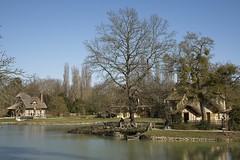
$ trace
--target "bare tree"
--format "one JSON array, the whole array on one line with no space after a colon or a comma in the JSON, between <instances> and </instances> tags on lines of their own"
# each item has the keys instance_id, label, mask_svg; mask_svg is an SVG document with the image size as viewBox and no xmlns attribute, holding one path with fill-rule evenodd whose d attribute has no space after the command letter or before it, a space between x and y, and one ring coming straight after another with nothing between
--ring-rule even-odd
<instances>
[{"instance_id":1,"label":"bare tree","mask_svg":"<svg viewBox=\"0 0 240 160\"><path fill-rule=\"evenodd\" d=\"M48 79L43 79L38 82L40 92L44 94L45 95L53 96L58 95L60 95L63 91L63 87L61 83L63 83L60 80L56 79L46 78Z\"/></svg>"},{"instance_id":2,"label":"bare tree","mask_svg":"<svg viewBox=\"0 0 240 160\"><path fill-rule=\"evenodd\" d=\"M42 93L46 91L41 87L40 88L40 84L41 80L40 77L35 74L34 74L24 81L24 87L25 85L24 89L25 87L24 92L25 92L31 96L38 96L40 92Z\"/></svg>"},{"instance_id":3,"label":"bare tree","mask_svg":"<svg viewBox=\"0 0 240 160\"><path fill-rule=\"evenodd\" d=\"M90 53L85 62L92 67L93 71L98 73L105 77L106 80L111 80L117 85L125 90L126 101L130 111L130 118L133 118L134 109L137 105L136 101L139 88L138 86L151 71L154 67L156 63L159 63L163 57L165 53L170 52L175 45L175 41L173 40L174 32L168 32L168 22L160 18L156 15L152 15L148 20L140 20L136 11L133 9L125 8L127 9L120 9L118 13L112 11L107 13L110 23L108 24L100 24L97 28L98 36L94 40L85 42L86 47Z\"/></svg>"},{"instance_id":4,"label":"bare tree","mask_svg":"<svg viewBox=\"0 0 240 160\"><path fill-rule=\"evenodd\" d=\"M80 81L79 68L75 66L73 66L72 69L72 80L71 93L71 97L73 101L74 101L80 98Z\"/></svg>"},{"instance_id":5,"label":"bare tree","mask_svg":"<svg viewBox=\"0 0 240 160\"><path fill-rule=\"evenodd\" d=\"M81 88L81 98L82 100L86 100L90 98L91 94L91 75L90 71L89 66L85 65L83 65L81 73L81 83L80 81L81 85L80 84Z\"/></svg>"},{"instance_id":6,"label":"bare tree","mask_svg":"<svg viewBox=\"0 0 240 160\"><path fill-rule=\"evenodd\" d=\"M69 97L69 85L70 87L69 82L69 64L67 63L65 63L64 68L63 83L64 93L65 97Z\"/></svg>"},{"instance_id":7,"label":"bare tree","mask_svg":"<svg viewBox=\"0 0 240 160\"><path fill-rule=\"evenodd\" d=\"M1 51L0 54L0 80L1 84L4 84L4 82L8 81L10 78L18 76L22 76L24 72L20 69L14 68L13 64L15 63L15 57L11 57L6 55L5 52Z\"/></svg>"},{"instance_id":8,"label":"bare tree","mask_svg":"<svg viewBox=\"0 0 240 160\"><path fill-rule=\"evenodd\" d=\"M23 76L24 72L22 69L15 68L14 65L15 61L15 57L7 56L7 53L6 55L5 51L0 51L0 89L10 81L17 76ZM2 38L1 34L0 36L0 40ZM1 28L1 24L0 26Z\"/></svg>"},{"instance_id":9,"label":"bare tree","mask_svg":"<svg viewBox=\"0 0 240 160\"><path fill-rule=\"evenodd\" d=\"M22 89L21 87L21 83L18 83L20 79L19 77L24 75L24 74L23 70L19 69L14 67L15 59L14 57L9 56L8 57L4 51L0 51L0 105L4 107L5 106L9 105L11 102L12 97L11 97L14 92L16 92L17 89ZM5 108L0 107L0 114L2 114L1 112L5 111ZM12 90L9 89L12 88ZM1 34L0 37L1 39Z\"/></svg>"}]
</instances>

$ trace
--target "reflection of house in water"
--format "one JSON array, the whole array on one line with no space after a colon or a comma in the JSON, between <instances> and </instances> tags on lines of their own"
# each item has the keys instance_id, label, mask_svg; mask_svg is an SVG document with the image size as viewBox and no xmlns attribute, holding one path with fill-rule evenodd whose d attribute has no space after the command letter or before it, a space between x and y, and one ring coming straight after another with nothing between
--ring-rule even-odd
<instances>
[{"instance_id":1,"label":"reflection of house in water","mask_svg":"<svg viewBox=\"0 0 240 160\"><path fill-rule=\"evenodd\" d=\"M169 109L170 114L172 115L181 114L181 118L182 117L184 122L193 121L197 121L201 120L201 112L200 103L196 96L188 96L187 98L186 94L182 94L178 93L175 89L165 100L165 102ZM219 96L213 100L209 100L206 102L204 107L206 115L206 119L210 122L212 122L221 123L222 117L226 118L225 116L226 111L227 111L225 102L224 97L220 96Z\"/></svg>"},{"instance_id":2,"label":"reflection of house in water","mask_svg":"<svg viewBox=\"0 0 240 160\"><path fill-rule=\"evenodd\" d=\"M37 117L41 118L45 118L46 116L45 111L47 108L46 104L43 101L43 95L41 94L40 98L38 97L31 97L28 95L22 92L15 97L17 98L16 103L6 109L8 109L8 114L11 116L22 117L33 118Z\"/></svg>"}]
</instances>

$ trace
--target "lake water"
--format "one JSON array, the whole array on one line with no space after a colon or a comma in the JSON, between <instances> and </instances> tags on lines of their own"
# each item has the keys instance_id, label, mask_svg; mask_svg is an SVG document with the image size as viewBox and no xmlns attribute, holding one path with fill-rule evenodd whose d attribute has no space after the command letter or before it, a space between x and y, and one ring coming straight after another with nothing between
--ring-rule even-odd
<instances>
[{"instance_id":1,"label":"lake water","mask_svg":"<svg viewBox=\"0 0 240 160\"><path fill-rule=\"evenodd\" d=\"M67 130L75 127L65 126L38 126L0 125L0 159L3 160L236 160L240 159L240 144L236 143L198 143L194 142L190 143L184 142L170 142L148 141L141 141L135 140L131 141L119 140L115 140L111 138L81 135L67 134Z\"/></svg>"}]
</instances>

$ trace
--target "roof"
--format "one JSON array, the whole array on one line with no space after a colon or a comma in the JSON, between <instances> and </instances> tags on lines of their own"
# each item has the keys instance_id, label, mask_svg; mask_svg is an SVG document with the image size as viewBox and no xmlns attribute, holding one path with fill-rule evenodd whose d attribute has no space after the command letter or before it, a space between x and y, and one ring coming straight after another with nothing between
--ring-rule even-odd
<instances>
[{"instance_id":1,"label":"roof","mask_svg":"<svg viewBox=\"0 0 240 160\"><path fill-rule=\"evenodd\" d=\"M30 97L28 98L23 98L22 101L24 105L26 108L27 109L31 109L35 108L40 109L46 109L47 107L45 103L40 101L41 100L37 97Z\"/></svg>"},{"instance_id":2,"label":"roof","mask_svg":"<svg viewBox=\"0 0 240 160\"><path fill-rule=\"evenodd\" d=\"M17 102L19 103L16 103L13 105L7 108L9 110L14 109L14 110L21 105L22 102L24 104L22 105L26 108L24 109L35 109L33 108L40 109L46 109L47 107L45 103L40 101L41 100L37 97L32 97L22 92L20 92L16 97L20 99L21 100Z\"/></svg>"},{"instance_id":3,"label":"roof","mask_svg":"<svg viewBox=\"0 0 240 160\"><path fill-rule=\"evenodd\" d=\"M180 93L176 91L174 91L171 93L170 94L165 100L166 101L181 101L183 99L183 95L180 95Z\"/></svg>"},{"instance_id":4,"label":"roof","mask_svg":"<svg viewBox=\"0 0 240 160\"><path fill-rule=\"evenodd\" d=\"M188 101L186 105L185 109L192 113L196 116L200 116L201 115L201 111L200 102L196 99L198 98L191 98L189 99L188 100Z\"/></svg>"},{"instance_id":5,"label":"roof","mask_svg":"<svg viewBox=\"0 0 240 160\"><path fill-rule=\"evenodd\" d=\"M182 95L178 92L175 90L164 100L167 101L179 101L177 105L177 110L173 111L173 114L175 114L182 111L183 109L187 109L188 110L196 115L200 115L201 114L200 105L198 98L197 98L193 96L187 97L187 100L184 93L184 95ZM224 104L222 104L219 102L220 98L223 102L224 100L225 99L221 96L218 97L214 99L209 99L205 97L204 102L205 100L204 106L214 113L218 113L225 112L226 110Z\"/></svg>"},{"instance_id":6,"label":"roof","mask_svg":"<svg viewBox=\"0 0 240 160\"><path fill-rule=\"evenodd\" d=\"M15 103L15 104L7 108L9 110L13 110L17 109L20 105L20 103Z\"/></svg>"},{"instance_id":7,"label":"roof","mask_svg":"<svg viewBox=\"0 0 240 160\"><path fill-rule=\"evenodd\" d=\"M206 107L207 108L213 112L214 113L220 112L221 113L225 112L226 110L224 106L218 102L213 100L208 100L207 98L207 102ZM222 99L223 101L225 100L223 99ZM222 98L221 96L220 98Z\"/></svg>"},{"instance_id":8,"label":"roof","mask_svg":"<svg viewBox=\"0 0 240 160\"><path fill-rule=\"evenodd\" d=\"M21 92L15 97L23 99L31 98L32 97L28 95L23 92Z\"/></svg>"}]
</instances>

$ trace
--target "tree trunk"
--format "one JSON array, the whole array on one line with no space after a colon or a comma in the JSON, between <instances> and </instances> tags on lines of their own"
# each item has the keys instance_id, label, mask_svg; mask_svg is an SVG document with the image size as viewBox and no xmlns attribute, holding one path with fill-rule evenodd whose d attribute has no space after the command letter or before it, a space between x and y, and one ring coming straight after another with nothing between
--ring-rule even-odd
<instances>
[{"instance_id":1,"label":"tree trunk","mask_svg":"<svg viewBox=\"0 0 240 160\"><path fill-rule=\"evenodd\" d=\"M134 115L136 106L135 99L133 98L134 97L129 95L128 98L128 104L130 115L130 117L129 118L131 122L134 122Z\"/></svg>"},{"instance_id":2,"label":"tree trunk","mask_svg":"<svg viewBox=\"0 0 240 160\"><path fill-rule=\"evenodd\" d=\"M204 108L203 102L200 101L200 106L201 112L202 116L201 114L202 118L202 121L205 121L206 119L206 115L205 106Z\"/></svg>"},{"instance_id":3,"label":"tree trunk","mask_svg":"<svg viewBox=\"0 0 240 160\"><path fill-rule=\"evenodd\" d=\"M206 102L205 104L206 100L205 102L205 97L201 92L199 95L198 93L198 98L200 105L201 113L202 121L205 121L206 119L206 115L205 106Z\"/></svg>"},{"instance_id":4,"label":"tree trunk","mask_svg":"<svg viewBox=\"0 0 240 160\"><path fill-rule=\"evenodd\" d=\"M133 108L130 107L129 109L130 111L130 117L129 118L131 122L134 122L134 113Z\"/></svg>"}]
</instances>

